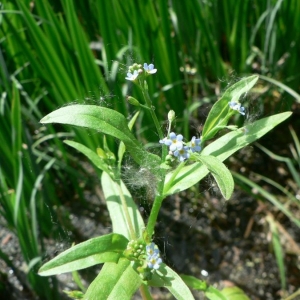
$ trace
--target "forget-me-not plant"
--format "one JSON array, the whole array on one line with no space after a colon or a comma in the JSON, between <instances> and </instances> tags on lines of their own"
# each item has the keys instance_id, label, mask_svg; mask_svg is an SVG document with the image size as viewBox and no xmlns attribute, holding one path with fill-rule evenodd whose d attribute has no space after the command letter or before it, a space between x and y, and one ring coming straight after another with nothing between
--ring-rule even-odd
<instances>
[{"instance_id":1,"label":"forget-me-not plant","mask_svg":"<svg viewBox=\"0 0 300 300\"><path fill-rule=\"evenodd\" d=\"M258 76L251 76L236 83L214 104L203 126L201 137L194 136L190 139L172 131L172 124L176 117L173 109L168 112L168 127L166 135L162 129L162 123L158 119L148 90L147 77L157 72L153 64L134 64L128 68L126 79L138 86L143 96L142 102L128 95L128 102L139 110L143 109L150 114L157 132L158 140L162 147L161 155L154 154L145 149L131 130L138 113L130 122L121 114L109 108L92 105L76 105L63 107L41 119L41 123L59 123L94 129L121 141L118 151L118 160L110 150L104 138L103 148L93 149L72 141L65 142L84 154L102 171L101 180L103 191L112 222L113 232L73 246L45 264L39 269L39 274L45 276L71 272L97 264L104 263L104 266L86 291L83 299L108 299L108 294L111 299L129 300L139 287L144 300L151 299L150 286L167 288L177 299L194 300L193 295L182 277L163 263L158 246L152 241L160 209L166 197L187 189L196 184L210 172L214 178L224 198L228 200L233 193L234 183L231 173L222 162L232 154L260 137L292 114L284 113L253 122L245 135L245 127L226 133L205 146L206 141L213 139L220 130L224 131L231 128L227 125L235 110L245 116L245 109L238 101L241 95L248 92L258 80ZM145 223L122 177L122 160L126 150L136 162L143 174L149 173L154 180L146 183L154 185L154 197L150 212ZM219 300L223 293L204 283L203 290ZM192 286L198 286L204 282L192 276L188 276Z\"/></svg>"}]
</instances>

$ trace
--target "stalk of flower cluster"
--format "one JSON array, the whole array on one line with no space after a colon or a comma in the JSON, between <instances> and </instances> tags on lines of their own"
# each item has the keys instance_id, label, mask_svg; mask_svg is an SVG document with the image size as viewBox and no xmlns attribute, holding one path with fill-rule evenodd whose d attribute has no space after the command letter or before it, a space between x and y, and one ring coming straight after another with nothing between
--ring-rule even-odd
<instances>
[{"instance_id":1,"label":"stalk of flower cluster","mask_svg":"<svg viewBox=\"0 0 300 300\"><path fill-rule=\"evenodd\" d=\"M161 196L163 195L165 176L165 170L161 169L159 183L157 189L157 195L154 200L154 201L148 221L146 229L147 237L148 238L150 242L154 231L154 229L160 208L162 204L162 202L165 197ZM163 139L163 132L160 125L154 110L152 107L152 102L149 95L148 90L148 86L146 81L144 81L144 84L141 89L146 104L150 109L151 116L155 125L158 134L160 139ZM162 162L164 161L167 154L167 148L163 146L162 153Z\"/></svg>"},{"instance_id":2,"label":"stalk of flower cluster","mask_svg":"<svg viewBox=\"0 0 300 300\"><path fill-rule=\"evenodd\" d=\"M141 84L142 89L142 93L146 104L148 108L150 108L151 117L152 117L154 123L160 139L163 139L163 132L160 125L156 115L153 108L151 99L150 98L148 91L148 86L146 81L144 81L143 87Z\"/></svg>"},{"instance_id":3,"label":"stalk of flower cluster","mask_svg":"<svg viewBox=\"0 0 300 300\"><path fill-rule=\"evenodd\" d=\"M162 191L158 194L160 195L156 196L151 210L146 229L147 235L150 239L154 233L154 229L158 215L160 208L165 197L164 195L164 191L166 191L167 192L170 186L180 171L185 165L185 161L184 161L182 162L181 162L173 173L170 179L169 180L167 185L164 185L164 180L162 183Z\"/></svg>"}]
</instances>

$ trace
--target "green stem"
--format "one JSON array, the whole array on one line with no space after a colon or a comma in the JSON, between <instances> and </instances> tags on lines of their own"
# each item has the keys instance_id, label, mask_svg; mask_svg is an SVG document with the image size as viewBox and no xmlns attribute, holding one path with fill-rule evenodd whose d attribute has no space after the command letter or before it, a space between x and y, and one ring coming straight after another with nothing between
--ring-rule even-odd
<instances>
[{"instance_id":1,"label":"green stem","mask_svg":"<svg viewBox=\"0 0 300 300\"><path fill-rule=\"evenodd\" d=\"M154 233L154 230L156 222L160 208L165 197L163 196L156 196L152 207L150 215L148 221L146 229L146 236L145 240L148 244L151 240Z\"/></svg>"},{"instance_id":2,"label":"green stem","mask_svg":"<svg viewBox=\"0 0 300 300\"><path fill-rule=\"evenodd\" d=\"M134 240L136 239L136 235L129 212L125 197L121 187L121 182L116 182L116 183L118 187L120 197L122 204L122 205L129 230L131 239Z\"/></svg>"},{"instance_id":3,"label":"green stem","mask_svg":"<svg viewBox=\"0 0 300 300\"><path fill-rule=\"evenodd\" d=\"M286 298L283 299L285 300L290 300L294 299L298 296L300 295L300 289L294 293Z\"/></svg>"},{"instance_id":4,"label":"green stem","mask_svg":"<svg viewBox=\"0 0 300 300\"><path fill-rule=\"evenodd\" d=\"M149 291L148 285L147 287L145 284L142 284L140 287L140 292L143 300L153 300L153 299Z\"/></svg>"},{"instance_id":5,"label":"green stem","mask_svg":"<svg viewBox=\"0 0 300 300\"><path fill-rule=\"evenodd\" d=\"M160 173L159 181L157 189L157 195L154 200L154 201L148 221L147 226L145 231L146 233L145 239L147 243L151 241L159 211L161 207L163 199L166 198L163 196L165 177L166 171L161 168ZM148 86L145 80L142 85L141 81L139 85L140 86L146 105L149 109L151 116L156 128L160 140L164 138L163 132L157 117L154 110L151 99L148 92ZM162 162L164 162L167 155L168 151L167 147L163 146L162 149ZM169 129L170 131L170 126Z\"/></svg>"},{"instance_id":6,"label":"green stem","mask_svg":"<svg viewBox=\"0 0 300 300\"><path fill-rule=\"evenodd\" d=\"M184 167L185 163L185 161L181 162L178 166L174 171L175 172L173 172L171 177L166 185L165 187L164 185L163 193L166 194L170 187L173 182L181 169Z\"/></svg>"},{"instance_id":7,"label":"green stem","mask_svg":"<svg viewBox=\"0 0 300 300\"><path fill-rule=\"evenodd\" d=\"M163 133L160 125L156 115L153 108L151 99L150 98L149 94L147 89L143 88L142 91L145 101L146 104L150 109L151 116L153 120L155 125L160 139L163 139Z\"/></svg>"}]
</instances>

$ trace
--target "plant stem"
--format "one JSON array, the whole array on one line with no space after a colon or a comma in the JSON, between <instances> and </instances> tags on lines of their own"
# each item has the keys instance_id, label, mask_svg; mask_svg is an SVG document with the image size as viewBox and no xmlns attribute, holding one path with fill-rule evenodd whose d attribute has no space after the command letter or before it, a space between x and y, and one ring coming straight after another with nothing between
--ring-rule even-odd
<instances>
[{"instance_id":1,"label":"plant stem","mask_svg":"<svg viewBox=\"0 0 300 300\"><path fill-rule=\"evenodd\" d=\"M149 291L148 287L144 284L143 283L140 287L140 292L143 300L153 300L153 299Z\"/></svg>"},{"instance_id":2,"label":"plant stem","mask_svg":"<svg viewBox=\"0 0 300 300\"><path fill-rule=\"evenodd\" d=\"M158 186L157 191L157 195L154 200L154 201L148 221L146 229L146 235L145 239L147 243L151 241L159 211L162 204L163 199L165 198L163 195L165 176L166 172L164 169L160 169L160 174ZM145 102L146 106L150 109L150 113L153 121L155 125L158 135L161 140L164 138L163 132L154 110L151 99L148 92L148 86L146 80L144 83L140 83L140 85ZM167 147L163 146L162 149L162 162L164 162L168 152ZM170 126L169 129L170 131Z\"/></svg>"},{"instance_id":3,"label":"plant stem","mask_svg":"<svg viewBox=\"0 0 300 300\"><path fill-rule=\"evenodd\" d=\"M156 222L161 205L165 197L160 195L155 197L153 205L151 211L148 221L146 229L146 241L147 243L151 241L152 235L154 234L154 230Z\"/></svg>"},{"instance_id":4,"label":"plant stem","mask_svg":"<svg viewBox=\"0 0 300 300\"><path fill-rule=\"evenodd\" d=\"M183 163L182 161L174 171L166 186L164 186L163 192L166 193L170 187L170 186L173 182L181 169L184 167L185 163L185 161L183 161Z\"/></svg>"},{"instance_id":5,"label":"plant stem","mask_svg":"<svg viewBox=\"0 0 300 300\"><path fill-rule=\"evenodd\" d=\"M121 187L121 181L117 182L116 183L118 187L120 197L122 204L122 205L129 230L131 239L134 240L136 239L136 235L129 212L125 197Z\"/></svg>"},{"instance_id":6,"label":"plant stem","mask_svg":"<svg viewBox=\"0 0 300 300\"><path fill-rule=\"evenodd\" d=\"M148 87L146 81L144 81L144 84L142 88L143 97L144 97L146 105L150 108L150 112L158 133L160 139L163 139L163 133L160 125L156 115L153 108L151 99L150 98L148 91Z\"/></svg>"},{"instance_id":7,"label":"plant stem","mask_svg":"<svg viewBox=\"0 0 300 300\"><path fill-rule=\"evenodd\" d=\"M294 293L286 298L283 299L285 300L290 300L294 299L298 296L300 295L300 289Z\"/></svg>"}]
</instances>

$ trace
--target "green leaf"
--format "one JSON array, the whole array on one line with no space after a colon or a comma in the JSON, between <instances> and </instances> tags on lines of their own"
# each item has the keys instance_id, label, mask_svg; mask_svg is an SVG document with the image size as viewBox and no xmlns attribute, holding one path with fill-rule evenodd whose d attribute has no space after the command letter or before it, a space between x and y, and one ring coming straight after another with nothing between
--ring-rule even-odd
<instances>
[{"instance_id":1,"label":"green leaf","mask_svg":"<svg viewBox=\"0 0 300 300\"><path fill-rule=\"evenodd\" d=\"M117 264L113 263L105 263L99 274L95 279L90 285L83 299L86 300L97 300L101 299L112 300L119 299L126 300L130 300L132 296L142 283L139 276L132 268L129 260L125 259L120 259Z\"/></svg>"},{"instance_id":2,"label":"green leaf","mask_svg":"<svg viewBox=\"0 0 300 300\"><path fill-rule=\"evenodd\" d=\"M199 278L193 277L195 276L185 275L181 274L180 276L183 280L190 288L198 290L205 291L207 288L208 287L206 282L198 279Z\"/></svg>"},{"instance_id":3,"label":"green leaf","mask_svg":"<svg viewBox=\"0 0 300 300\"><path fill-rule=\"evenodd\" d=\"M221 292L224 297L226 297L223 299L230 300L250 300L250 298L245 294L243 290L237 287L226 287L228 288L224 288Z\"/></svg>"},{"instance_id":4,"label":"green leaf","mask_svg":"<svg viewBox=\"0 0 300 300\"><path fill-rule=\"evenodd\" d=\"M180 276L174 271L166 265L162 263L159 269L156 273L154 273L153 277L148 283L150 286L163 287L167 288L177 300L194 300L194 298L190 290L186 284Z\"/></svg>"},{"instance_id":5,"label":"green leaf","mask_svg":"<svg viewBox=\"0 0 300 300\"><path fill-rule=\"evenodd\" d=\"M208 299L213 300L227 300L225 296L217 289L211 286L210 285L205 293L205 295Z\"/></svg>"},{"instance_id":6,"label":"green leaf","mask_svg":"<svg viewBox=\"0 0 300 300\"><path fill-rule=\"evenodd\" d=\"M38 273L42 276L46 276L58 274L82 269L98 264L105 262L117 262L121 254L127 246L128 240L123 236L118 234L112 233L104 236L93 238L74 246L67 250L63 252L45 264L40 268Z\"/></svg>"},{"instance_id":7,"label":"green leaf","mask_svg":"<svg viewBox=\"0 0 300 300\"><path fill-rule=\"evenodd\" d=\"M221 291L211 286L207 286L207 283L198 279L193 276L181 275L182 278L188 286L194 289L204 291L207 298L213 300L249 300L249 299L245 293L241 289L237 287L233 287L225 288Z\"/></svg>"},{"instance_id":8,"label":"green leaf","mask_svg":"<svg viewBox=\"0 0 300 300\"><path fill-rule=\"evenodd\" d=\"M256 75L244 78L233 85L226 90L221 98L215 103L210 111L203 128L202 135L202 143L207 140L213 138L218 131L226 126L231 115L230 110L228 103L232 101L238 102L241 95L248 92L254 85L257 81L259 77Z\"/></svg>"},{"instance_id":9,"label":"green leaf","mask_svg":"<svg viewBox=\"0 0 300 300\"><path fill-rule=\"evenodd\" d=\"M234 183L233 178L230 172L224 164L217 158L213 156L208 156L200 155L194 152L193 157L194 157L202 163L208 170L212 174L216 181L224 198L227 200L231 197L234 187Z\"/></svg>"},{"instance_id":10,"label":"green leaf","mask_svg":"<svg viewBox=\"0 0 300 300\"><path fill-rule=\"evenodd\" d=\"M82 153L89 158L94 165L103 171L108 173L111 177L114 177L114 174L109 165L105 163L103 159L102 159L93 151L87 147L79 143L73 141L67 140L65 140L64 143L74 148Z\"/></svg>"},{"instance_id":11,"label":"green leaf","mask_svg":"<svg viewBox=\"0 0 300 300\"><path fill-rule=\"evenodd\" d=\"M279 114L264 118L237 130L230 132L213 142L203 149L200 155L209 155L217 157L221 161L223 161L240 149L246 146L264 135L286 119L291 116L292 112L285 112ZM171 184L168 190L164 191L164 195L168 195L176 193L189 188L198 182L208 174L209 170L201 163L195 163L190 165L183 167ZM165 181L165 186L168 186L168 182L172 177L173 171L167 174Z\"/></svg>"},{"instance_id":12,"label":"green leaf","mask_svg":"<svg viewBox=\"0 0 300 300\"><path fill-rule=\"evenodd\" d=\"M151 170L157 170L160 163L160 158L156 155L150 153L145 150L131 132L128 127L126 119L123 115L111 109L92 105L72 105L70 106L66 106L54 111L43 118L40 122L44 124L49 123L56 123L65 124L88 128L96 130L105 134L107 134L119 139L123 142L133 158L139 165L146 165Z\"/></svg>"},{"instance_id":13,"label":"green leaf","mask_svg":"<svg viewBox=\"0 0 300 300\"><path fill-rule=\"evenodd\" d=\"M130 239L130 234L122 205L122 203L119 194L120 196L119 184L113 181L107 173L103 172L101 179L101 183L105 197L110 216L112 222L113 232L123 235L129 239ZM145 226L144 222L135 203L132 198L130 193L127 189L125 185L121 181L121 188L125 198L128 208L130 217L132 221L135 232L138 238L142 236L142 230Z\"/></svg>"}]
</instances>

